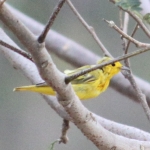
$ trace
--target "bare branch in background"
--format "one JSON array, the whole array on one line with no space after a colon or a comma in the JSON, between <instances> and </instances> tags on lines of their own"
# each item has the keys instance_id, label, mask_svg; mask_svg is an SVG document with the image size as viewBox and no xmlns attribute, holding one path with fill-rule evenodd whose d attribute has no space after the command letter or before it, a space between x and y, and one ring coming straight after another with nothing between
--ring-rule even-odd
<instances>
[{"instance_id":1,"label":"bare branch in background","mask_svg":"<svg viewBox=\"0 0 150 150\"><path fill-rule=\"evenodd\" d=\"M138 86L133 76L131 71L130 70L130 74L127 75L127 77L131 84L135 90L137 95L137 99L139 100L141 104L148 119L150 122L150 109L149 109L145 95L143 94L141 90ZM125 63L128 64L130 63Z\"/></svg>"},{"instance_id":2,"label":"bare branch in background","mask_svg":"<svg viewBox=\"0 0 150 150\"><path fill-rule=\"evenodd\" d=\"M136 32L139 27L137 23L136 26L135 26L131 35L132 38L134 36ZM127 43L126 49L125 50L125 54L129 53L128 52L129 46L131 42L130 39Z\"/></svg>"},{"instance_id":3,"label":"bare branch in background","mask_svg":"<svg viewBox=\"0 0 150 150\"><path fill-rule=\"evenodd\" d=\"M143 23L141 19L136 15L133 13L129 11L125 11L129 13L129 14L138 24L147 36L150 38L150 32L147 28Z\"/></svg>"},{"instance_id":4,"label":"bare branch in background","mask_svg":"<svg viewBox=\"0 0 150 150\"><path fill-rule=\"evenodd\" d=\"M128 13L125 12L124 15L124 21L122 31L126 33L127 34L129 22L129 17ZM123 41L123 45L122 43L123 47L124 52L127 44L127 39L123 38L122 34L121 37Z\"/></svg>"},{"instance_id":5,"label":"bare branch in background","mask_svg":"<svg viewBox=\"0 0 150 150\"><path fill-rule=\"evenodd\" d=\"M79 13L73 5L71 1L70 0L66 0L66 2L70 7L71 9L80 21L83 25L88 31L92 36L101 49L105 55L112 57L108 50L107 50L103 44L98 37L96 33L97 32L95 32L93 27L89 26Z\"/></svg>"},{"instance_id":6,"label":"bare branch in background","mask_svg":"<svg viewBox=\"0 0 150 150\"><path fill-rule=\"evenodd\" d=\"M123 32L126 32L124 33L128 34L127 31L128 31L129 19L129 14L125 12L124 15L124 19L123 28Z\"/></svg>"},{"instance_id":7,"label":"bare branch in background","mask_svg":"<svg viewBox=\"0 0 150 150\"><path fill-rule=\"evenodd\" d=\"M110 27L114 28L115 30L125 38L129 40L131 40L129 41L133 43L138 47L143 48L149 46L150 44L140 42L136 40L122 31L122 30L118 28L120 27L117 27L113 21L109 21L104 19L104 21L108 23Z\"/></svg>"},{"instance_id":8,"label":"bare branch in background","mask_svg":"<svg viewBox=\"0 0 150 150\"><path fill-rule=\"evenodd\" d=\"M119 20L120 28L122 31L123 27L123 23L122 14L123 12L120 8L119 13Z\"/></svg>"},{"instance_id":9,"label":"bare branch in background","mask_svg":"<svg viewBox=\"0 0 150 150\"><path fill-rule=\"evenodd\" d=\"M136 15L132 12L128 10L126 10L118 6L118 7L129 14L139 25L147 36L150 38L150 32L147 28L143 23L141 19ZM111 2L115 4L115 0L108 0Z\"/></svg>"},{"instance_id":10,"label":"bare branch in background","mask_svg":"<svg viewBox=\"0 0 150 150\"><path fill-rule=\"evenodd\" d=\"M130 65L129 59L128 58L124 60L126 66L130 68L130 70L127 75L124 76L129 80L129 81L135 90L137 97L137 98L141 104L148 119L150 122L150 111L149 107L147 103L146 96L144 95L139 87L136 82L132 73L132 71ZM138 24L137 23L131 35L131 37L133 37L138 28ZM125 54L129 53L128 52L129 46L131 41L129 40L126 47L125 48ZM123 31L127 31L125 33L128 31L126 30Z\"/></svg>"}]
</instances>

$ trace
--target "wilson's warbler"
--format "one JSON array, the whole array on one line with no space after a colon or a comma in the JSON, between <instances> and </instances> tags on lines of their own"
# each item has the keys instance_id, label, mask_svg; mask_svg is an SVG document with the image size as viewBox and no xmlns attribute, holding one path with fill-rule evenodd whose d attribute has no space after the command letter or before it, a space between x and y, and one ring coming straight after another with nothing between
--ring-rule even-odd
<instances>
[{"instance_id":1,"label":"wilson's warbler","mask_svg":"<svg viewBox=\"0 0 150 150\"><path fill-rule=\"evenodd\" d=\"M71 82L73 88L78 97L82 100L88 99L96 97L101 93L105 91L108 87L110 82L110 79L122 69L122 65L120 62L116 62L112 64L106 66L101 69L98 69L84 75L78 77L72 81ZM39 83L41 84L26 86L18 87L13 90L16 91L29 91L36 92L48 95L55 95L55 91L49 86L45 83ZM88 65L84 66L74 70L65 70L64 73L69 76L81 71L82 70L92 67L96 65ZM112 58L108 57L103 57L102 59L97 62L97 64L102 64L100 63L106 62L112 60Z\"/></svg>"}]
</instances>

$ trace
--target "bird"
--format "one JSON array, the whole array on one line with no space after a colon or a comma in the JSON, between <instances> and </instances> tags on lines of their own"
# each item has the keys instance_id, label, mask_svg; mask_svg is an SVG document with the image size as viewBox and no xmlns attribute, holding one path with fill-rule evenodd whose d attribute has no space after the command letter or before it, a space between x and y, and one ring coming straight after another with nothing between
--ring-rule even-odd
<instances>
[{"instance_id":1,"label":"bird","mask_svg":"<svg viewBox=\"0 0 150 150\"><path fill-rule=\"evenodd\" d=\"M95 70L80 76L75 79L71 81L72 88L73 88L76 94L79 98L81 100L85 100L97 97L98 96L108 88L111 78L115 75L121 71L124 66L118 61L117 62L110 64L101 68L102 69L97 69ZM56 91L54 89L45 83L47 82L45 82L34 85L24 86L14 88L14 91L28 91L35 92L47 95L56 95ZM97 65L88 65L72 70L65 70L64 72L66 76L70 76L80 72L86 69L93 67ZM97 61L97 64L101 64L109 61L113 59L112 58L107 56L104 56L103 58Z\"/></svg>"}]
</instances>

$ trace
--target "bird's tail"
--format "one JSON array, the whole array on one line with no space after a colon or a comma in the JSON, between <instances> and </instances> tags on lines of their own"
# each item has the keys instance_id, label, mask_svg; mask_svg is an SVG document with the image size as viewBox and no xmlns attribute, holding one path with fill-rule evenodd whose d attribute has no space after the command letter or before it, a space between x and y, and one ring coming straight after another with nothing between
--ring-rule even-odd
<instances>
[{"instance_id":1,"label":"bird's tail","mask_svg":"<svg viewBox=\"0 0 150 150\"><path fill-rule=\"evenodd\" d=\"M55 95L55 91L50 87L46 85L40 85L42 86L36 85L30 85L28 86L23 86L15 88L14 89L13 91L28 91L35 92L48 95Z\"/></svg>"}]
</instances>

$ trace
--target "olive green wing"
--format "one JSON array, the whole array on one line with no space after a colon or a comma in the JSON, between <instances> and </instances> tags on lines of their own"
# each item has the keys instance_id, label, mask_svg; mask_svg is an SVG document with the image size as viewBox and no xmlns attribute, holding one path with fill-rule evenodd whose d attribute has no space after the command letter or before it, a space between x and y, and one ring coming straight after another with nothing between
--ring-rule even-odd
<instances>
[{"instance_id":1,"label":"olive green wing","mask_svg":"<svg viewBox=\"0 0 150 150\"><path fill-rule=\"evenodd\" d=\"M98 78L96 69L95 71L93 71L91 72L78 77L72 81L70 82L73 84L81 84L85 83L86 84L92 82L93 82ZM88 66L84 66L74 70L65 70L64 73L68 76L70 76L77 73L82 72L80 71L93 67L90 65L86 65Z\"/></svg>"},{"instance_id":2,"label":"olive green wing","mask_svg":"<svg viewBox=\"0 0 150 150\"><path fill-rule=\"evenodd\" d=\"M104 56L106 57L104 57L96 62L98 63L96 64L101 64L105 62L107 62L113 59L110 57Z\"/></svg>"},{"instance_id":3,"label":"olive green wing","mask_svg":"<svg viewBox=\"0 0 150 150\"><path fill-rule=\"evenodd\" d=\"M44 82L36 84L36 87L47 87L48 86L46 82Z\"/></svg>"},{"instance_id":4,"label":"olive green wing","mask_svg":"<svg viewBox=\"0 0 150 150\"><path fill-rule=\"evenodd\" d=\"M72 81L70 82L73 84L87 84L93 82L99 78L100 71L98 70L100 69L96 70L95 70L91 72L78 77ZM65 70L64 73L68 76L70 76L77 73L81 72L81 71L92 67L95 65L87 65L73 70ZM44 87L47 86L46 82L44 82L42 83L36 84L37 88L38 86L42 87L40 86Z\"/></svg>"}]
</instances>

